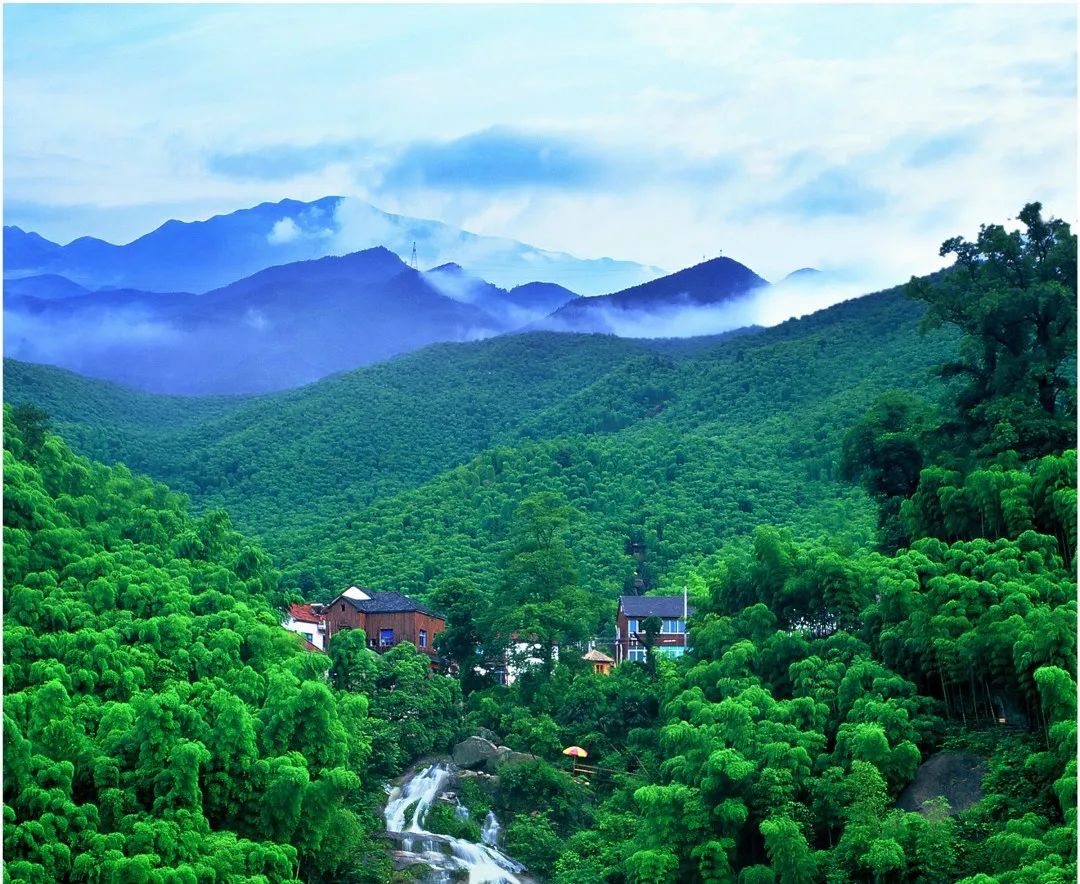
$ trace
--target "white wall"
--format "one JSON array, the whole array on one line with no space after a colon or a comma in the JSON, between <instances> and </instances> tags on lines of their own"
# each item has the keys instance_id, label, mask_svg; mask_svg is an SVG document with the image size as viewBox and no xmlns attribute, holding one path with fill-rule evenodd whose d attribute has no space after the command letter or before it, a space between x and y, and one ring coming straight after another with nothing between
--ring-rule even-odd
<instances>
[{"instance_id":1,"label":"white wall","mask_svg":"<svg viewBox=\"0 0 1080 884\"><path fill-rule=\"evenodd\" d=\"M286 620L283 625L288 630L301 635L310 636L309 640L320 650L325 650L325 623L319 623L317 624L304 621L299 621L289 616Z\"/></svg>"}]
</instances>

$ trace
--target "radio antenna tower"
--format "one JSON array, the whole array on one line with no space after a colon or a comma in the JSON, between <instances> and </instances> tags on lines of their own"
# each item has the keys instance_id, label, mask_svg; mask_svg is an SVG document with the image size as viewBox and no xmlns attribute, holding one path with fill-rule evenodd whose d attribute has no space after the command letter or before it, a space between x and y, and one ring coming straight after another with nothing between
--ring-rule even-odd
<instances>
[{"instance_id":1,"label":"radio antenna tower","mask_svg":"<svg viewBox=\"0 0 1080 884\"><path fill-rule=\"evenodd\" d=\"M418 265L416 244L414 240L412 247L410 262L411 269L418 270Z\"/></svg>"}]
</instances>

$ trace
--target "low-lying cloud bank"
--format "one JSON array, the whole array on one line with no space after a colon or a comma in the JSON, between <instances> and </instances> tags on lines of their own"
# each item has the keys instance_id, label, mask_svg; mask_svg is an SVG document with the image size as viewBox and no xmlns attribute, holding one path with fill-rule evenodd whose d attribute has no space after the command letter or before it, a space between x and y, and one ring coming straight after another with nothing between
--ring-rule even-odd
<instances>
[{"instance_id":1,"label":"low-lying cloud bank","mask_svg":"<svg viewBox=\"0 0 1080 884\"><path fill-rule=\"evenodd\" d=\"M629 309L584 302L578 315L549 317L537 325L542 329L570 332L599 332L632 338L692 337L718 334L745 327L770 327L791 319L805 316L844 301L869 293L874 287L853 277L816 273L793 277L733 299L710 305L694 304L689 298L650 308Z\"/></svg>"}]
</instances>

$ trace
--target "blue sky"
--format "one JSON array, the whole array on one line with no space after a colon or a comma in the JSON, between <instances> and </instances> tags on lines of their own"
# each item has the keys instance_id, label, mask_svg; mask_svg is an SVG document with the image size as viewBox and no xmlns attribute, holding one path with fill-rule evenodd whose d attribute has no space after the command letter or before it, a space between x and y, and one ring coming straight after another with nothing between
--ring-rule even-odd
<instances>
[{"instance_id":1,"label":"blue sky","mask_svg":"<svg viewBox=\"0 0 1080 884\"><path fill-rule=\"evenodd\" d=\"M170 218L195 219L268 200L351 194L386 209L585 256L627 258L674 270L723 251L773 280L802 265L833 269L882 287L938 266L937 245L954 233L974 234L980 221L1004 221L1032 198L1073 223L1076 215L1076 15L1072 5L620 6L70 6L4 6L4 219L62 242L86 233L125 242Z\"/></svg>"}]
</instances>

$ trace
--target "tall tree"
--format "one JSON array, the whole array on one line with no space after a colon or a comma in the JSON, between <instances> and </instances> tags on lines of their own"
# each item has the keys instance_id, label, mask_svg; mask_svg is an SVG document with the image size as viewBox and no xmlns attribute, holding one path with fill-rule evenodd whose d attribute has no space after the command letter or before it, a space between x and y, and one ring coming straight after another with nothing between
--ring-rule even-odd
<instances>
[{"instance_id":1,"label":"tall tree","mask_svg":"<svg viewBox=\"0 0 1080 884\"><path fill-rule=\"evenodd\" d=\"M1043 219L1041 203L1027 203L1017 216L1022 229L1010 231L998 224L982 225L974 243L957 236L942 243L941 256L955 255L955 266L939 280L913 279L907 288L909 296L928 304L923 327L953 326L962 332L959 359L940 366L941 377L963 380L955 399L955 413L945 430L971 443L963 448L977 455L992 455L1012 448L1027 458L1069 447L1076 421L1076 386L1073 367L1076 348L1077 281L1076 240L1067 223L1057 218Z\"/></svg>"},{"instance_id":2,"label":"tall tree","mask_svg":"<svg viewBox=\"0 0 1080 884\"><path fill-rule=\"evenodd\" d=\"M446 615L446 629L435 638L435 644L440 654L452 661L457 666L463 693L467 695L472 691L487 685L490 679L486 674L481 674L480 655L485 641L484 626L490 604L489 597L472 583L461 578L450 578L435 588L430 597L432 603Z\"/></svg>"},{"instance_id":3,"label":"tall tree","mask_svg":"<svg viewBox=\"0 0 1080 884\"><path fill-rule=\"evenodd\" d=\"M530 647L525 656L533 656L532 646L538 650L546 672L550 673L556 646L585 639L594 625L595 613L587 593L580 587L572 553L563 536L573 512L557 494L542 492L525 499L518 508L518 543L506 566L499 594L499 611L492 632L500 636L504 644L514 646L513 636Z\"/></svg>"}]
</instances>

